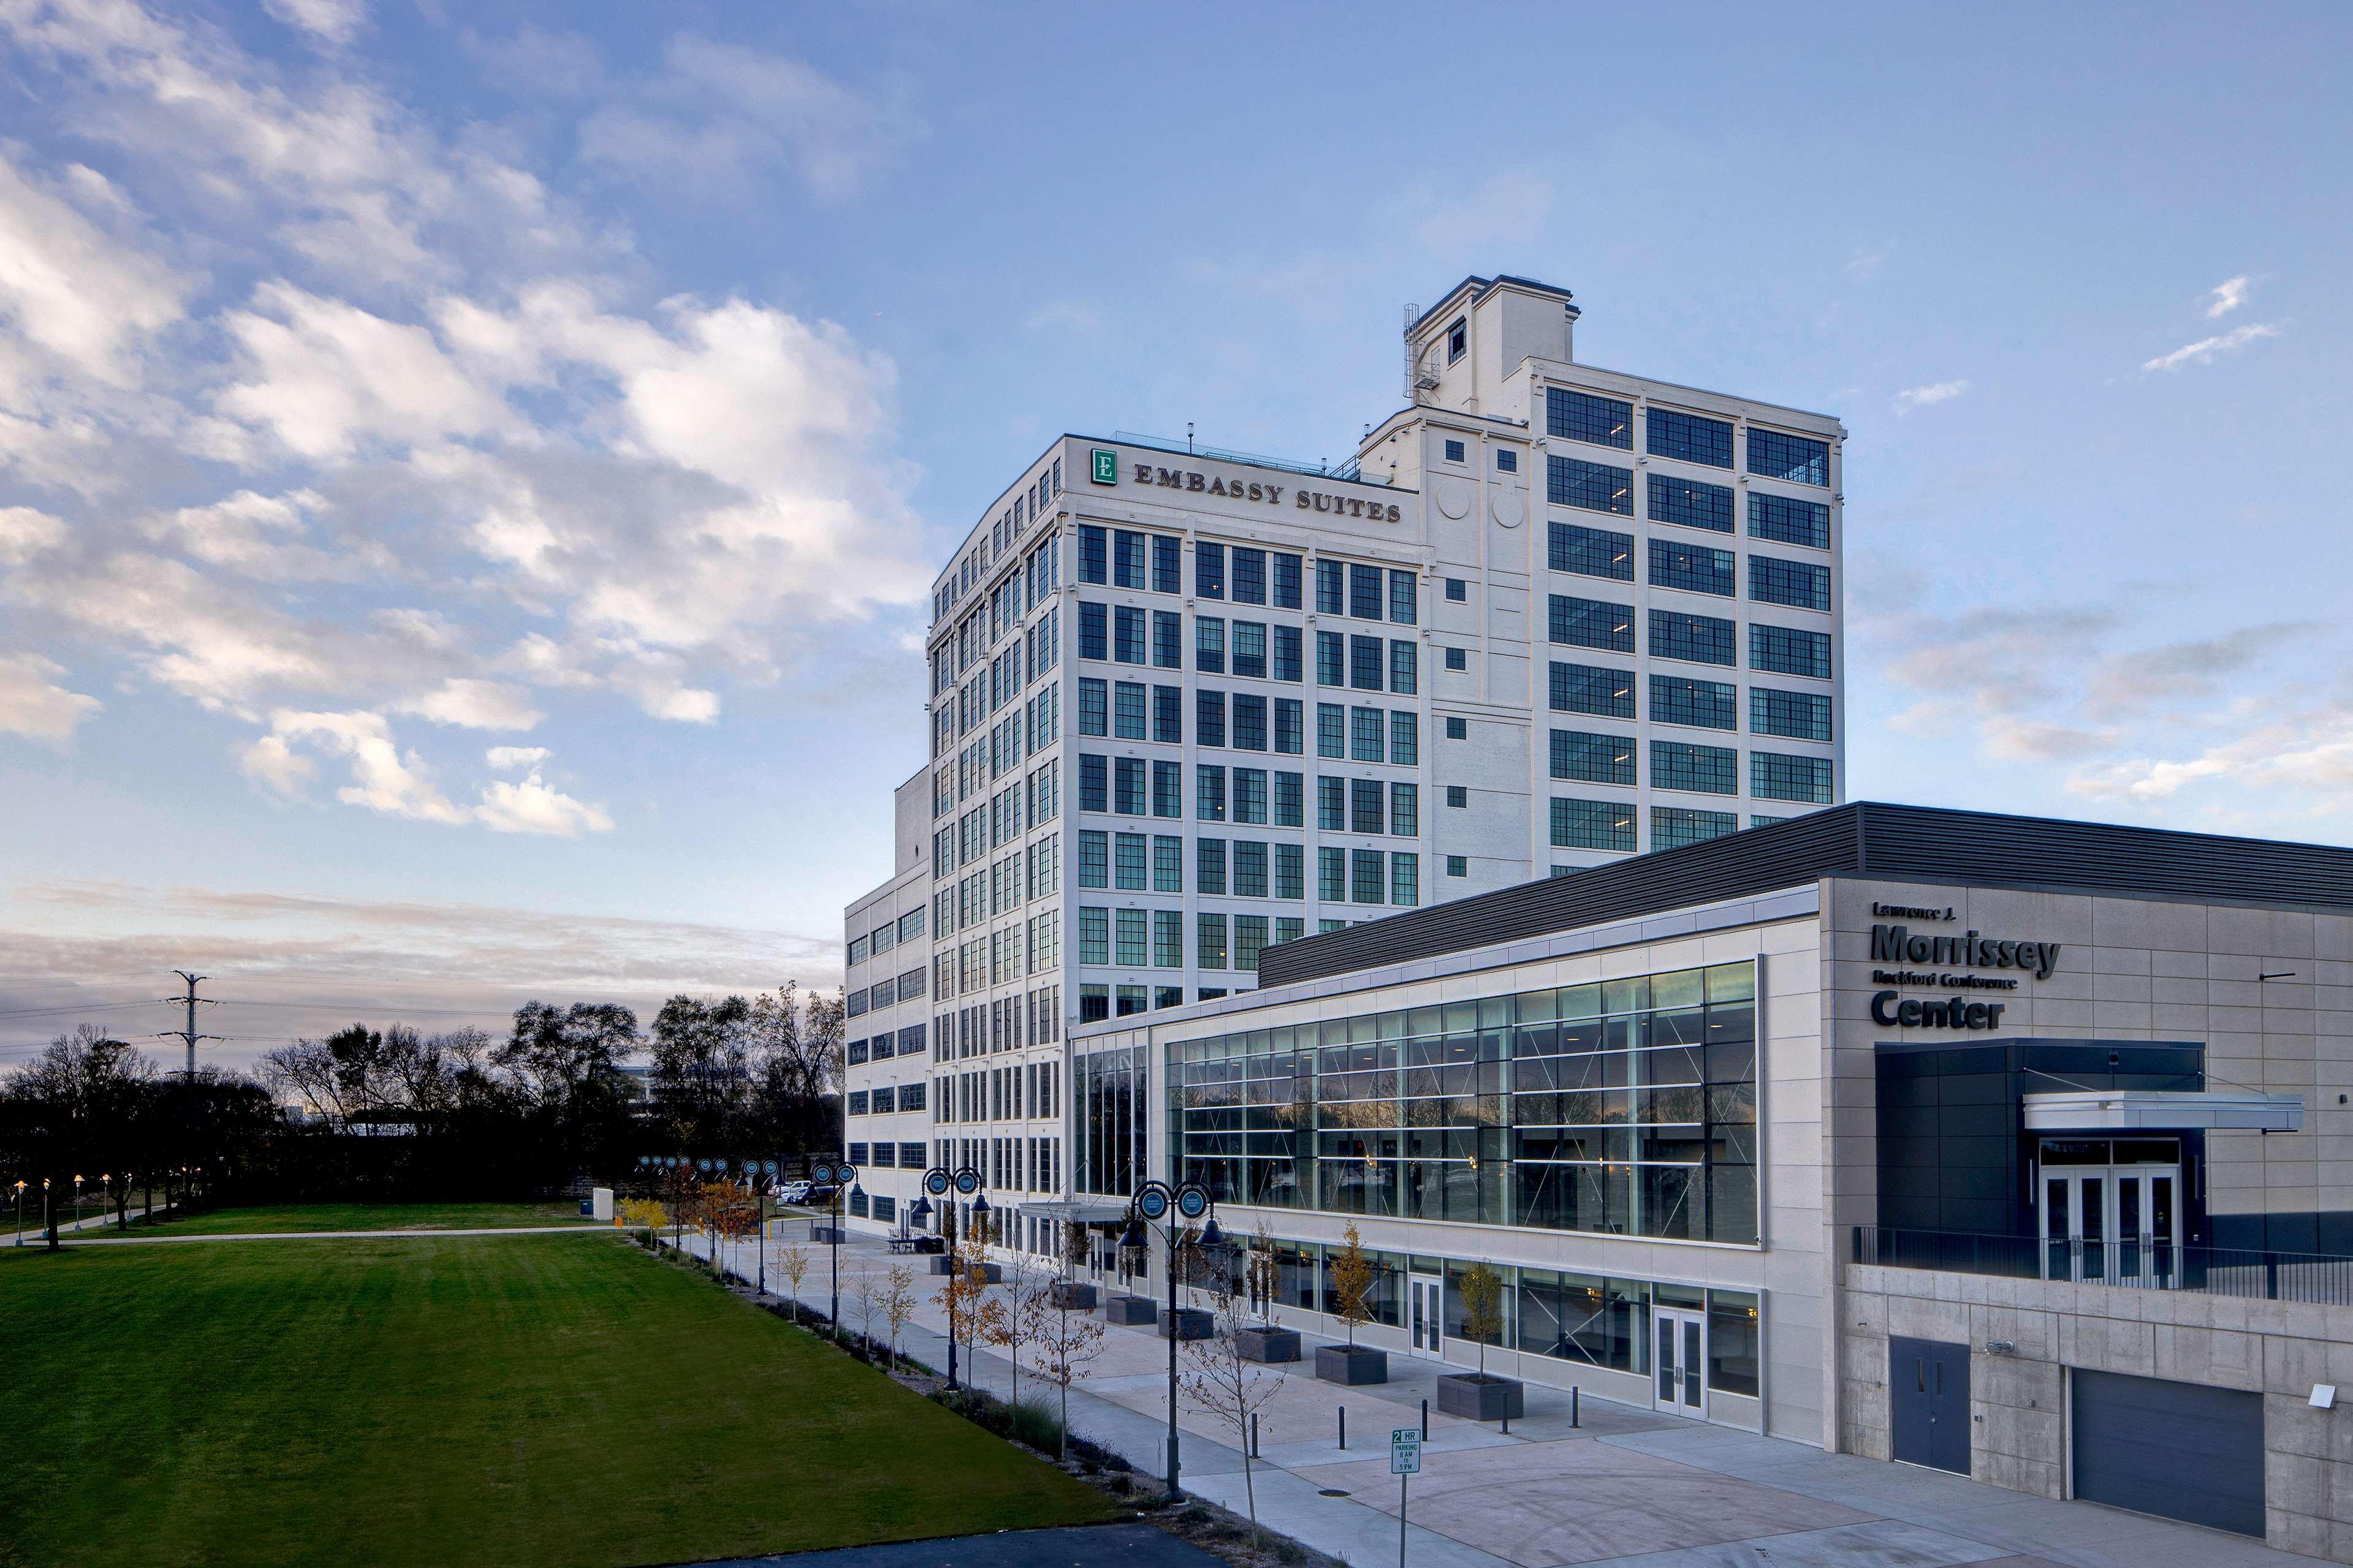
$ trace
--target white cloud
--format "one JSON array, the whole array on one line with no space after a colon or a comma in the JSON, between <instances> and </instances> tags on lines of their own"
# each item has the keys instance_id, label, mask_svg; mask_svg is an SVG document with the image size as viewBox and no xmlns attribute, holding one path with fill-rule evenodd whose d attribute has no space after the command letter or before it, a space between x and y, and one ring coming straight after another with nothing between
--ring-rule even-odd
<instances>
[{"instance_id":1,"label":"white cloud","mask_svg":"<svg viewBox=\"0 0 2353 1568\"><path fill-rule=\"evenodd\" d=\"M283 734L269 733L257 738L237 751L239 764L245 773L286 795L299 795L317 773L313 761L294 750Z\"/></svg>"},{"instance_id":2,"label":"white cloud","mask_svg":"<svg viewBox=\"0 0 2353 1568\"><path fill-rule=\"evenodd\" d=\"M420 716L441 724L497 731L530 731L545 716L531 706L527 690L511 684L474 679L449 678L430 692L398 704L397 711Z\"/></svg>"},{"instance_id":3,"label":"white cloud","mask_svg":"<svg viewBox=\"0 0 2353 1568\"><path fill-rule=\"evenodd\" d=\"M2146 362L2141 368L2144 374L2161 371L2173 372L2191 363L2209 363L2221 354L2234 353L2259 340L2281 336L2281 325L2269 323L2247 323L2224 333L2197 341Z\"/></svg>"},{"instance_id":4,"label":"white cloud","mask_svg":"<svg viewBox=\"0 0 2353 1568\"><path fill-rule=\"evenodd\" d=\"M2210 320L2219 318L2246 304L2252 289L2252 278L2242 274L2226 280L2211 290L2211 301L2205 313Z\"/></svg>"},{"instance_id":5,"label":"white cloud","mask_svg":"<svg viewBox=\"0 0 2353 1568\"><path fill-rule=\"evenodd\" d=\"M497 393L460 372L425 329L384 319L344 301L319 297L282 281L264 283L255 290L251 310L229 312L224 323L242 350L239 378L214 399L222 414L270 435L297 457L314 459L344 458L364 441L400 447L512 429L517 424Z\"/></svg>"},{"instance_id":6,"label":"white cloud","mask_svg":"<svg viewBox=\"0 0 2353 1568\"><path fill-rule=\"evenodd\" d=\"M0 564L23 565L35 555L61 544L67 536L67 526L60 518L26 507L0 507Z\"/></svg>"},{"instance_id":7,"label":"white cloud","mask_svg":"<svg viewBox=\"0 0 2353 1568\"><path fill-rule=\"evenodd\" d=\"M469 816L432 785L429 771L415 752L400 752L383 716L371 712L301 712L280 710L273 715L271 734L288 748L299 741L350 762L350 783L336 792L338 800L393 816L452 824L465 822ZM248 769L261 773L265 766L248 752Z\"/></svg>"},{"instance_id":8,"label":"white cloud","mask_svg":"<svg viewBox=\"0 0 2353 1568\"><path fill-rule=\"evenodd\" d=\"M1895 402L1899 416L1914 409L1949 401L1961 395L1969 388L1970 383L1965 379L1956 379L1904 389L1897 393Z\"/></svg>"},{"instance_id":9,"label":"white cloud","mask_svg":"<svg viewBox=\"0 0 2353 1568\"><path fill-rule=\"evenodd\" d=\"M545 747L490 747L485 753L485 760L492 768L503 771L522 768L534 769L552 754Z\"/></svg>"},{"instance_id":10,"label":"white cloud","mask_svg":"<svg viewBox=\"0 0 2353 1568\"><path fill-rule=\"evenodd\" d=\"M263 0L264 7L275 19L305 32L322 42L339 47L349 42L368 19L365 0Z\"/></svg>"},{"instance_id":11,"label":"white cloud","mask_svg":"<svg viewBox=\"0 0 2353 1568\"><path fill-rule=\"evenodd\" d=\"M0 655L0 732L12 733L57 746L69 741L81 719L103 706L97 699L70 691L53 679L65 673L64 668L37 654Z\"/></svg>"},{"instance_id":12,"label":"white cloud","mask_svg":"<svg viewBox=\"0 0 2353 1568\"><path fill-rule=\"evenodd\" d=\"M11 405L22 405L30 392L20 382L43 368L120 389L136 385L143 374L136 351L144 339L181 319L185 285L167 267L110 237L60 196L37 185L0 149L0 311L14 339L35 353L35 365L17 365L10 378L21 384L8 392Z\"/></svg>"},{"instance_id":13,"label":"white cloud","mask_svg":"<svg viewBox=\"0 0 2353 1568\"><path fill-rule=\"evenodd\" d=\"M2103 766L2080 770L2066 781L2069 792L2090 798L2165 801L2201 784L2223 784L2242 799L2270 791L2299 802L2313 816L2342 812L2348 789L2353 789L2353 708L2331 705L2273 716L2227 741L2203 747L2176 760L2140 755Z\"/></svg>"},{"instance_id":14,"label":"white cloud","mask_svg":"<svg viewBox=\"0 0 2353 1568\"><path fill-rule=\"evenodd\" d=\"M577 837L581 832L610 832L615 823L602 807L585 803L548 787L535 768L522 782L495 781L486 786L474 815L486 826L501 832L542 834L567 837Z\"/></svg>"}]
</instances>

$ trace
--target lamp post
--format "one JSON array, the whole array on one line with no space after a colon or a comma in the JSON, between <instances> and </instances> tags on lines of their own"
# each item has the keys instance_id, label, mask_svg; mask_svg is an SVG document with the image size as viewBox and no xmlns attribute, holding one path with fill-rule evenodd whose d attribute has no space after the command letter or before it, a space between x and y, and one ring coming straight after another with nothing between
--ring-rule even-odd
<instances>
[{"instance_id":1,"label":"lamp post","mask_svg":"<svg viewBox=\"0 0 2353 1568\"><path fill-rule=\"evenodd\" d=\"M832 1223L828 1230L832 1281L830 1321L838 1335L839 1329L839 1256L843 1190L856 1181L859 1173L856 1167L845 1160L838 1162L820 1160L813 1167L812 1174L817 1183L831 1185Z\"/></svg>"},{"instance_id":2,"label":"lamp post","mask_svg":"<svg viewBox=\"0 0 2353 1568\"><path fill-rule=\"evenodd\" d=\"M1181 1322L1178 1313L1179 1258L1185 1224L1208 1216L1199 1242L1206 1247L1218 1247L1224 1240L1214 1216L1214 1203L1206 1188L1196 1183L1186 1182L1172 1189L1159 1181L1148 1181L1133 1194L1120 1247L1145 1250L1147 1247L1147 1224L1168 1219L1164 1235L1168 1249L1169 1325L1166 1502L1173 1505L1178 1500L1179 1438L1177 1421L1177 1349Z\"/></svg>"},{"instance_id":3,"label":"lamp post","mask_svg":"<svg viewBox=\"0 0 2353 1568\"><path fill-rule=\"evenodd\" d=\"M951 1190L974 1198L973 1214L985 1218L990 1210L982 1189L984 1184L977 1170L967 1165L951 1173L944 1165L928 1169L922 1182L923 1190L909 1215L918 1226L929 1221L933 1211L927 1196L945 1197ZM955 1207L944 1201L939 1210L951 1280L955 1268L956 1229ZM953 1389L957 1384L957 1347L956 1322L951 1318L948 1335L948 1386Z\"/></svg>"},{"instance_id":4,"label":"lamp post","mask_svg":"<svg viewBox=\"0 0 2353 1568\"><path fill-rule=\"evenodd\" d=\"M20 1178L15 1184L16 1209L16 1237L15 1246L21 1248L23 1245L22 1228L24 1195L29 1184Z\"/></svg>"}]
</instances>

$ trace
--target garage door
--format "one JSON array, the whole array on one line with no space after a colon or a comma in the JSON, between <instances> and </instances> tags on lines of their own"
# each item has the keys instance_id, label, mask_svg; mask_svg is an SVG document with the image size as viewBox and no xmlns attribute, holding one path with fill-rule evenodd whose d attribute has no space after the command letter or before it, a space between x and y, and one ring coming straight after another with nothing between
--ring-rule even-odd
<instances>
[{"instance_id":1,"label":"garage door","mask_svg":"<svg viewBox=\"0 0 2353 1568\"><path fill-rule=\"evenodd\" d=\"M2262 1400L2259 1394L2076 1369L2073 1374L2073 1490L2082 1499L2262 1538L2265 1534Z\"/></svg>"}]
</instances>

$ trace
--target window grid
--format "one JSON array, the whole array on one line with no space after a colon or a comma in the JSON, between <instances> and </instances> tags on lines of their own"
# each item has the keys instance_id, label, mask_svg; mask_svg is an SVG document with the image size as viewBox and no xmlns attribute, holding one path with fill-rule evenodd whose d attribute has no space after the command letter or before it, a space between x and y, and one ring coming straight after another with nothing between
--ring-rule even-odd
<instances>
[{"instance_id":1,"label":"window grid","mask_svg":"<svg viewBox=\"0 0 2353 1568\"><path fill-rule=\"evenodd\" d=\"M1725 666L1737 666L1736 624L1729 619L1655 609L1649 611L1649 653L1653 657Z\"/></svg>"},{"instance_id":2,"label":"window grid","mask_svg":"<svg viewBox=\"0 0 2353 1568\"><path fill-rule=\"evenodd\" d=\"M1751 427L1746 436L1747 468L1750 473L1791 482L1828 487L1828 447L1827 442L1770 430Z\"/></svg>"},{"instance_id":3,"label":"window grid","mask_svg":"<svg viewBox=\"0 0 2353 1568\"><path fill-rule=\"evenodd\" d=\"M1734 489L1692 479L1653 474L1647 476L1647 509L1651 521L1727 533L1735 531Z\"/></svg>"},{"instance_id":4,"label":"window grid","mask_svg":"<svg viewBox=\"0 0 2353 1568\"><path fill-rule=\"evenodd\" d=\"M1554 662L1550 667L1550 706L1555 711L1574 712L1630 721L1635 720L1635 675L1633 670Z\"/></svg>"},{"instance_id":5,"label":"window grid","mask_svg":"<svg viewBox=\"0 0 2353 1568\"><path fill-rule=\"evenodd\" d=\"M1736 556L1730 550L1654 538L1649 542L1649 575L1651 585L1732 597L1736 594Z\"/></svg>"},{"instance_id":6,"label":"window grid","mask_svg":"<svg viewBox=\"0 0 2353 1568\"><path fill-rule=\"evenodd\" d=\"M1550 732L1550 776L1556 779L1633 787L1636 783L1635 743L1631 738L1599 732L1555 730Z\"/></svg>"},{"instance_id":7,"label":"window grid","mask_svg":"<svg viewBox=\"0 0 2353 1568\"><path fill-rule=\"evenodd\" d=\"M1628 803L1573 798L1552 797L1551 802L1550 841L1553 847L1631 853L1636 847L1635 808Z\"/></svg>"},{"instance_id":8,"label":"window grid","mask_svg":"<svg viewBox=\"0 0 2353 1568\"><path fill-rule=\"evenodd\" d=\"M1631 451L1632 445L1632 407L1630 402L1550 386L1546 390L1546 435Z\"/></svg>"},{"instance_id":9,"label":"window grid","mask_svg":"<svg viewBox=\"0 0 2353 1568\"><path fill-rule=\"evenodd\" d=\"M1736 832L1739 825L1736 813L1676 807L1653 806L1651 811L1651 848L1655 851L1683 847Z\"/></svg>"},{"instance_id":10,"label":"window grid","mask_svg":"<svg viewBox=\"0 0 2353 1568\"><path fill-rule=\"evenodd\" d=\"M1754 733L1828 742L1833 739L1831 699L1827 694L1792 691L1751 686L1749 728Z\"/></svg>"},{"instance_id":11,"label":"window grid","mask_svg":"<svg viewBox=\"0 0 2353 1568\"><path fill-rule=\"evenodd\" d=\"M1756 623L1750 626L1750 668L1824 679L1831 678L1831 646L1830 634Z\"/></svg>"},{"instance_id":12,"label":"window grid","mask_svg":"<svg viewBox=\"0 0 2353 1568\"><path fill-rule=\"evenodd\" d=\"M1831 609L1831 572L1827 564L1753 554L1748 559L1750 600L1827 612Z\"/></svg>"},{"instance_id":13,"label":"window grid","mask_svg":"<svg viewBox=\"0 0 2353 1568\"><path fill-rule=\"evenodd\" d=\"M1739 793L1738 752L1732 748L1655 740L1651 742L1651 781L1653 788L1735 795Z\"/></svg>"},{"instance_id":14,"label":"window grid","mask_svg":"<svg viewBox=\"0 0 2353 1568\"><path fill-rule=\"evenodd\" d=\"M1547 458L1547 500L1553 504L1632 517L1631 470L1552 455Z\"/></svg>"},{"instance_id":15,"label":"window grid","mask_svg":"<svg viewBox=\"0 0 2353 1568\"><path fill-rule=\"evenodd\" d=\"M1761 752L1751 752L1751 794L1757 798L1826 805L1832 800L1833 761L1830 758Z\"/></svg>"},{"instance_id":16,"label":"window grid","mask_svg":"<svg viewBox=\"0 0 2353 1568\"><path fill-rule=\"evenodd\" d=\"M1635 578L1633 534L1553 521L1548 528L1548 565L1551 570L1631 583Z\"/></svg>"},{"instance_id":17,"label":"window grid","mask_svg":"<svg viewBox=\"0 0 2353 1568\"><path fill-rule=\"evenodd\" d=\"M1650 678L1650 716L1652 721L1735 731L1738 728L1736 685L1689 678L1653 674Z\"/></svg>"},{"instance_id":18,"label":"window grid","mask_svg":"<svg viewBox=\"0 0 2353 1568\"><path fill-rule=\"evenodd\" d=\"M1733 467L1733 426L1729 422L1654 407L1645 410L1645 451L1651 455L1728 469Z\"/></svg>"},{"instance_id":19,"label":"window grid","mask_svg":"<svg viewBox=\"0 0 2353 1568\"><path fill-rule=\"evenodd\" d=\"M1634 605L1556 595L1548 596L1548 637L1553 643L1624 653L1635 652Z\"/></svg>"}]
</instances>

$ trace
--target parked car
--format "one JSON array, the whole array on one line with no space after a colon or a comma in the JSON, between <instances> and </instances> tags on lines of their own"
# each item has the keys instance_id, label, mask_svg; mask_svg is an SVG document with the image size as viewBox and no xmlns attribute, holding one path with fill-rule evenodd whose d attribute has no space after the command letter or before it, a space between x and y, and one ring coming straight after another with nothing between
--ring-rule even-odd
<instances>
[{"instance_id":1,"label":"parked car","mask_svg":"<svg viewBox=\"0 0 2353 1568\"><path fill-rule=\"evenodd\" d=\"M814 1184L807 1180L791 1180L780 1184L776 1191L776 1197L782 1203L798 1205L807 1203Z\"/></svg>"}]
</instances>

